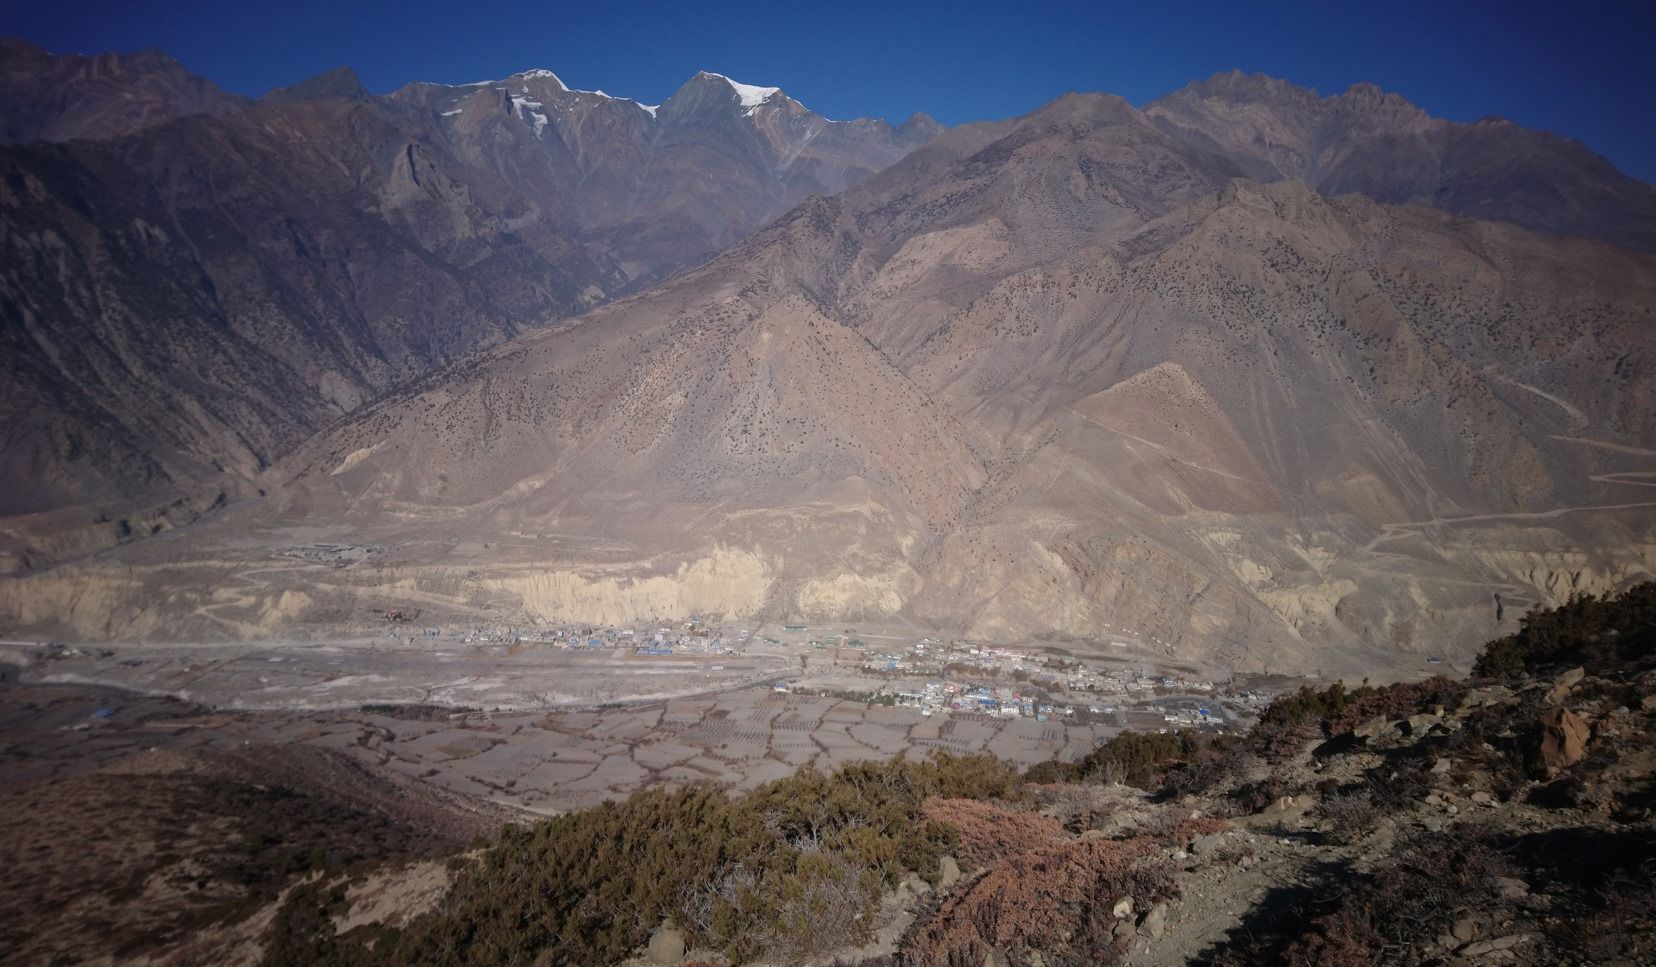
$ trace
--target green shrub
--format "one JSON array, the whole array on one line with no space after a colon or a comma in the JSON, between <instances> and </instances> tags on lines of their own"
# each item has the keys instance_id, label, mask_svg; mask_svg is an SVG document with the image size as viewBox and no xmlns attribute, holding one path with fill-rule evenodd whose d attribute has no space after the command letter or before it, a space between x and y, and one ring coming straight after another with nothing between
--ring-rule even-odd
<instances>
[{"instance_id":1,"label":"green shrub","mask_svg":"<svg viewBox=\"0 0 1656 967\"><path fill-rule=\"evenodd\" d=\"M1520 631L1489 643L1474 665L1473 675L1507 680L1544 672L1566 665L1582 665L1599 672L1624 663L1649 664L1656 653L1656 583L1645 582L1615 596L1578 595L1556 609L1532 612L1521 620Z\"/></svg>"},{"instance_id":2,"label":"green shrub","mask_svg":"<svg viewBox=\"0 0 1656 967\"><path fill-rule=\"evenodd\" d=\"M636 793L625 800L508 831L460 876L438 915L429 917L403 936L399 960L422 963L599 963L617 961L645 942L651 929L665 919L680 925L695 943L715 947L737 962L758 957L794 961L865 938L880 892L913 871L935 879L940 859L954 841L949 828L923 818L920 805L929 797L1011 799L1020 794L1016 770L993 757L940 755L930 760L853 763L828 776L809 769L734 799L710 786Z\"/></svg>"}]
</instances>

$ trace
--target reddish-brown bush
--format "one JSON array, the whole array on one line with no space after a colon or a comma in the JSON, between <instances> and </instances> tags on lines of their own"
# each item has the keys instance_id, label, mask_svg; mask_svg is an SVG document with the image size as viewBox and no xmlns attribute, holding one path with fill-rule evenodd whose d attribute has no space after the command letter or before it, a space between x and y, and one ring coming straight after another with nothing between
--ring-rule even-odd
<instances>
[{"instance_id":1,"label":"reddish-brown bush","mask_svg":"<svg viewBox=\"0 0 1656 967\"><path fill-rule=\"evenodd\" d=\"M1189 845L1197 838L1230 829L1232 824L1222 819L1209 816L1202 816L1182 820L1174 826L1171 841L1172 845L1183 847Z\"/></svg>"},{"instance_id":2,"label":"reddish-brown bush","mask_svg":"<svg viewBox=\"0 0 1656 967\"><path fill-rule=\"evenodd\" d=\"M1327 720L1327 731L1330 736L1337 736L1350 731L1376 717L1396 719L1428 711L1439 705L1452 707L1466 687L1464 683L1440 677L1436 677L1422 681L1394 684L1350 701Z\"/></svg>"},{"instance_id":3,"label":"reddish-brown bush","mask_svg":"<svg viewBox=\"0 0 1656 967\"><path fill-rule=\"evenodd\" d=\"M950 826L958 835L955 852L963 868L976 869L991 866L1007 857L1063 841L1066 837L1061 823L1053 817L975 800L932 798L922 803L923 818Z\"/></svg>"},{"instance_id":4,"label":"reddish-brown bush","mask_svg":"<svg viewBox=\"0 0 1656 967\"><path fill-rule=\"evenodd\" d=\"M1175 896L1177 888L1156 844L1141 840L1088 840L1055 845L1010 857L967 890L946 899L933 916L911 933L903 945L905 962L923 965L979 965L996 949L1004 950L1014 963L1028 962L1030 951L1040 951L1046 965L1118 963L1125 946L1110 933L1115 923L1110 910L1123 896L1132 896L1142 906Z\"/></svg>"}]
</instances>

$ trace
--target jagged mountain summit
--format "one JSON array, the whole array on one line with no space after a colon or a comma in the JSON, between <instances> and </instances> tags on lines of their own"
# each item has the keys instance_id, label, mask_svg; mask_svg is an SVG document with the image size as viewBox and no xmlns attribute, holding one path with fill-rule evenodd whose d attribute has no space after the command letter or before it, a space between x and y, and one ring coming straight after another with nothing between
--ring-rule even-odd
<instances>
[{"instance_id":1,"label":"jagged mountain summit","mask_svg":"<svg viewBox=\"0 0 1656 967\"><path fill-rule=\"evenodd\" d=\"M433 111L466 161L498 170L519 183L550 182L567 186L578 221L591 236L587 242L615 261L636 282L649 280L715 253L810 194L835 194L869 177L935 136L942 126L920 114L895 129L881 120L830 121L775 88L746 85L716 73L699 72L659 105L569 87L552 71L538 68L497 81L460 85L410 84L392 97ZM502 130L528 135L538 149L514 156L499 149Z\"/></svg>"},{"instance_id":2,"label":"jagged mountain summit","mask_svg":"<svg viewBox=\"0 0 1656 967\"><path fill-rule=\"evenodd\" d=\"M266 477L272 494L179 535L5 585L0 600L18 628L68 627L81 636L294 633L416 595L434 622L634 622L697 614L824 622L903 621L985 639L1135 640L1228 667L1373 671L1411 665L1502 629L1530 603L1617 586L1656 570L1656 405L1656 256L1622 246L1356 194L1322 194L1297 177L1110 95L1069 95L1015 121L954 128L837 197L815 196L706 264L626 300L506 342L352 414ZM319 537L374 549L372 564L343 570L281 559L282 549ZM1594 205L1617 184L1570 186ZM726 83L724 110L749 110ZM257 561L257 578L222 589Z\"/></svg>"},{"instance_id":3,"label":"jagged mountain summit","mask_svg":"<svg viewBox=\"0 0 1656 967\"><path fill-rule=\"evenodd\" d=\"M748 106L733 83L711 74L695 77L654 116L635 104L566 89L549 70L461 88L416 84L383 98L370 92L345 68L251 101L223 93L161 54L60 58L18 41L0 50L0 121L11 144L0 149L0 305L6 377L0 395L0 512L10 566L36 566L185 521L227 499L255 494L258 475L302 440L362 403L467 353L631 292L713 254L814 192L834 192L869 176L936 134L936 123L828 122L777 91Z\"/></svg>"}]
</instances>

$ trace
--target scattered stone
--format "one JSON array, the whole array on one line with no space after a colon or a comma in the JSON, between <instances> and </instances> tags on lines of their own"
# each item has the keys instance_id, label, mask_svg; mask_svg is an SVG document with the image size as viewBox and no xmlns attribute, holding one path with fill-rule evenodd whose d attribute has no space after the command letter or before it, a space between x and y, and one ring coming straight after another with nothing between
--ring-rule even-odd
<instances>
[{"instance_id":1,"label":"scattered stone","mask_svg":"<svg viewBox=\"0 0 1656 967\"><path fill-rule=\"evenodd\" d=\"M1284 813L1294 808L1296 802L1294 796L1282 796L1264 808L1261 812L1262 815L1276 815Z\"/></svg>"},{"instance_id":2,"label":"scattered stone","mask_svg":"<svg viewBox=\"0 0 1656 967\"><path fill-rule=\"evenodd\" d=\"M646 951L646 960L653 965L674 965L684 959L686 951L685 938L679 930L663 925L652 932Z\"/></svg>"},{"instance_id":3,"label":"scattered stone","mask_svg":"<svg viewBox=\"0 0 1656 967\"><path fill-rule=\"evenodd\" d=\"M1641 711L1656 711L1656 692L1642 697L1640 704Z\"/></svg>"},{"instance_id":4,"label":"scattered stone","mask_svg":"<svg viewBox=\"0 0 1656 967\"><path fill-rule=\"evenodd\" d=\"M1485 806L1491 806L1495 805L1494 797L1490 793L1480 790L1472 793L1470 797L1471 801L1477 804Z\"/></svg>"},{"instance_id":5,"label":"scattered stone","mask_svg":"<svg viewBox=\"0 0 1656 967\"><path fill-rule=\"evenodd\" d=\"M1559 708L1543 713L1540 720L1541 732L1539 761L1550 777L1585 758L1587 742L1590 736L1590 730L1585 720L1568 709Z\"/></svg>"},{"instance_id":6,"label":"scattered stone","mask_svg":"<svg viewBox=\"0 0 1656 967\"><path fill-rule=\"evenodd\" d=\"M1166 903L1158 903L1146 914L1140 924L1141 929L1153 939L1160 939L1165 932L1168 909Z\"/></svg>"},{"instance_id":7,"label":"scattered stone","mask_svg":"<svg viewBox=\"0 0 1656 967\"><path fill-rule=\"evenodd\" d=\"M1130 942L1137 934L1137 928L1134 922L1130 920L1123 920L1115 925L1112 932L1114 937L1118 940L1124 942Z\"/></svg>"},{"instance_id":8,"label":"scattered stone","mask_svg":"<svg viewBox=\"0 0 1656 967\"><path fill-rule=\"evenodd\" d=\"M1445 808L1446 813L1452 816L1458 814L1459 808L1456 804L1450 803Z\"/></svg>"},{"instance_id":9,"label":"scattered stone","mask_svg":"<svg viewBox=\"0 0 1656 967\"><path fill-rule=\"evenodd\" d=\"M1462 918L1455 921L1451 927L1450 934L1458 944L1467 944L1475 940L1478 932L1476 921L1470 918Z\"/></svg>"},{"instance_id":10,"label":"scattered stone","mask_svg":"<svg viewBox=\"0 0 1656 967\"><path fill-rule=\"evenodd\" d=\"M1572 687L1581 681L1585 676L1584 667L1578 666L1562 673L1554 679L1554 684L1568 687Z\"/></svg>"},{"instance_id":11,"label":"scattered stone","mask_svg":"<svg viewBox=\"0 0 1656 967\"><path fill-rule=\"evenodd\" d=\"M1430 774L1441 775L1447 774L1452 768L1452 760L1445 758L1441 758L1434 763L1430 770Z\"/></svg>"},{"instance_id":12,"label":"scattered stone","mask_svg":"<svg viewBox=\"0 0 1656 967\"><path fill-rule=\"evenodd\" d=\"M1133 896L1126 896L1117 902L1112 909L1112 916L1118 919L1124 919L1130 917L1133 913L1135 902Z\"/></svg>"},{"instance_id":13,"label":"scattered stone","mask_svg":"<svg viewBox=\"0 0 1656 967\"><path fill-rule=\"evenodd\" d=\"M1544 702L1549 705L1560 705L1568 698L1572 691L1569 685L1562 684L1554 684L1544 699Z\"/></svg>"},{"instance_id":14,"label":"scattered stone","mask_svg":"<svg viewBox=\"0 0 1656 967\"><path fill-rule=\"evenodd\" d=\"M1204 855L1211 852L1223 844L1224 837L1223 833L1216 832L1197 837L1191 844L1190 851L1196 855Z\"/></svg>"},{"instance_id":15,"label":"scattered stone","mask_svg":"<svg viewBox=\"0 0 1656 967\"><path fill-rule=\"evenodd\" d=\"M1171 854L1171 858L1176 861L1181 861L1188 858L1189 854L1184 849L1176 849Z\"/></svg>"},{"instance_id":16,"label":"scattered stone","mask_svg":"<svg viewBox=\"0 0 1656 967\"><path fill-rule=\"evenodd\" d=\"M1442 797L1438 794L1434 792L1426 795L1423 799L1423 803L1430 806L1434 806L1441 805L1443 801Z\"/></svg>"}]
</instances>

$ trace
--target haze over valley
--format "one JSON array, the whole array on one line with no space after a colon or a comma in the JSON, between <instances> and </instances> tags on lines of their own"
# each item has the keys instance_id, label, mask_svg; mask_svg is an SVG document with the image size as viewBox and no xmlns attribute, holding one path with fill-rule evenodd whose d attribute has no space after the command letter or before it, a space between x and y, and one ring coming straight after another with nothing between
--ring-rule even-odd
<instances>
[{"instance_id":1,"label":"haze over valley","mask_svg":"<svg viewBox=\"0 0 1656 967\"><path fill-rule=\"evenodd\" d=\"M1656 188L1577 140L1500 119L1447 120L1372 82L1329 93L1235 69L1144 100L1080 90L999 119L827 118L785 91L700 69L655 103L565 84L556 62L469 84L406 81L376 94L347 66L254 97L218 86L163 52L63 54L15 37L0 41L0 760L11 789L3 840L37 888L0 890L0 945L26 962L851 964L1633 963L1656 948L1648 741L1656 699ZM1397 912L1431 880L1423 855L1475 874L1429 912ZM1605 866L1568 866L1553 835L1566 824Z\"/></svg>"}]
</instances>

